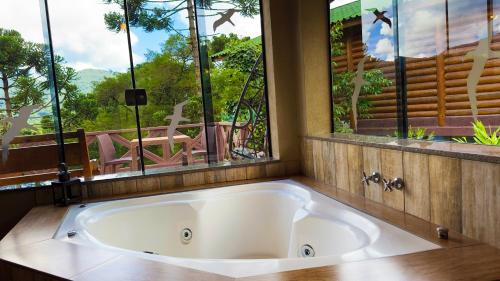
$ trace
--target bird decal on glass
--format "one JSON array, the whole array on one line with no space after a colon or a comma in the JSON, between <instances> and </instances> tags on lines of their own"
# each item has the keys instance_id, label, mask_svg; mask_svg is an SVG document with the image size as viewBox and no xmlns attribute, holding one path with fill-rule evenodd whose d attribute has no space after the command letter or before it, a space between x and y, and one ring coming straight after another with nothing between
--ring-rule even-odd
<instances>
[{"instance_id":1,"label":"bird decal on glass","mask_svg":"<svg viewBox=\"0 0 500 281\"><path fill-rule=\"evenodd\" d=\"M466 53L463 59L473 59L473 64L472 68L469 73L467 79L467 92L469 99L474 120L477 120L478 112L477 101L476 88L478 84L483 71L487 62L489 58L500 58L500 52L491 50L489 46L490 37L488 37L483 39L479 40L477 47L473 50Z\"/></svg>"},{"instance_id":2,"label":"bird decal on glass","mask_svg":"<svg viewBox=\"0 0 500 281\"><path fill-rule=\"evenodd\" d=\"M29 118L34 110L40 107L39 105L28 105L20 108L18 116L13 118L11 117L7 117L0 121L5 125L6 127L7 123L11 123L11 126L1 138L2 144L2 160L4 164L7 161L9 153L9 146L13 139L20 134L22 129L29 128L36 129L28 123Z\"/></svg>"},{"instance_id":3,"label":"bird decal on glass","mask_svg":"<svg viewBox=\"0 0 500 281\"><path fill-rule=\"evenodd\" d=\"M354 126L353 127L356 132L357 130L357 105L359 97L362 87L363 86L367 84L367 81L363 79L364 73L364 65L366 61L367 57L363 57L359 62L357 66L356 76L353 78L352 82L354 85L354 89L353 94L351 98L351 106L353 117Z\"/></svg>"},{"instance_id":4,"label":"bird decal on glass","mask_svg":"<svg viewBox=\"0 0 500 281\"><path fill-rule=\"evenodd\" d=\"M221 17L214 22L213 24L213 28L214 32L215 32L217 28L227 22L228 22L234 26L236 25L231 21L231 17L235 14L236 10L234 9L229 9L224 13L218 13Z\"/></svg>"},{"instance_id":5,"label":"bird decal on glass","mask_svg":"<svg viewBox=\"0 0 500 281\"><path fill-rule=\"evenodd\" d=\"M174 106L174 113L165 117L165 121L169 119L171 120L170 124L168 127L167 131L167 135L170 146L170 150L173 151L174 145L174 135L177 129L177 127L181 121L188 122L191 120L182 116L183 108L187 103L189 101L185 101L180 103Z\"/></svg>"},{"instance_id":6,"label":"bird decal on glass","mask_svg":"<svg viewBox=\"0 0 500 281\"><path fill-rule=\"evenodd\" d=\"M379 20L380 20L385 23L391 28L392 28L392 23L390 19L385 16L385 13L388 11L379 11L378 9L374 8L366 9L366 10L372 12L375 16L376 17L372 24L374 24Z\"/></svg>"}]
</instances>

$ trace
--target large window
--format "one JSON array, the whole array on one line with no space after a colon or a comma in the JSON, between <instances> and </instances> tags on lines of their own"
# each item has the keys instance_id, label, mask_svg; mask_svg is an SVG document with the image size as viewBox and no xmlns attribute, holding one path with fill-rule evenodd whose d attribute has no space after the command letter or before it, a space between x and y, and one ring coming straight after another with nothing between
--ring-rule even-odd
<instances>
[{"instance_id":1,"label":"large window","mask_svg":"<svg viewBox=\"0 0 500 281\"><path fill-rule=\"evenodd\" d=\"M60 119L63 133L84 130L93 176L120 173L144 173L151 169L161 169L177 166L192 166L249 159L264 159L270 156L261 18L259 1L252 0L211 2L192 0L157 1L135 0L41 0L20 8L17 0L1 4L0 19L0 48L7 48L10 53L0 50L0 72L3 81L0 103L1 114L5 122L22 115L23 105L32 110L26 117L26 126L11 134L17 135L54 133ZM47 73L53 65L58 96L57 102L51 95ZM53 63L45 59L42 48L53 46ZM42 26L52 36L44 41ZM141 105L143 88L147 94L147 102ZM2 133L4 137L11 125L4 125ZM126 99L125 91L132 92L132 99ZM40 16L46 7L50 17Z\"/></svg>"},{"instance_id":2,"label":"large window","mask_svg":"<svg viewBox=\"0 0 500 281\"><path fill-rule=\"evenodd\" d=\"M46 36L45 15L37 0L21 1L7 0L1 2L0 15L0 133L1 137L0 176L0 185L8 185L16 182L15 178L23 175L30 169L36 170L40 168L34 161L38 157L44 161L54 159L48 168L56 168L59 160L63 160L57 153L61 151L55 133L60 133L57 123L57 105L54 84L54 71L60 79L60 87L62 92L66 91L68 85L63 82L68 71L65 67L52 68L48 41ZM50 143L43 135L52 135ZM28 157L23 151L27 151L32 156ZM28 147L30 142L35 146Z\"/></svg>"},{"instance_id":3,"label":"large window","mask_svg":"<svg viewBox=\"0 0 500 281\"><path fill-rule=\"evenodd\" d=\"M335 131L339 132L402 137L410 138L500 145L495 136L500 132L500 90L498 73L499 63L499 36L498 1L492 0L472 1L453 1L443 0L421 1L414 0L400 1L385 0L381 1L368 0L346 1L334 0L330 5L334 114Z\"/></svg>"}]
</instances>

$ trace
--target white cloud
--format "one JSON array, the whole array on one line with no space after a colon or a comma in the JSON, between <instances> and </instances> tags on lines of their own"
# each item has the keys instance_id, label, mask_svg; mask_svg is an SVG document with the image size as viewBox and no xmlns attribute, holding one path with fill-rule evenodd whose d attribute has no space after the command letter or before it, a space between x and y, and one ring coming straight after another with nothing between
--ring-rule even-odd
<instances>
[{"instance_id":1,"label":"white cloud","mask_svg":"<svg viewBox=\"0 0 500 281\"><path fill-rule=\"evenodd\" d=\"M117 71L125 71L129 66L127 41L125 32L116 33L107 30L104 23L104 14L113 11L121 11L117 5L109 5L103 4L102 0L49 0L49 11L51 16L52 34L53 42L56 53L65 57L69 65L77 69L92 68L109 69ZM26 40L40 43L44 42L39 2L38 0L2 0L2 5L0 11L0 27L18 30ZM217 29L216 34L224 34L235 33L241 36L257 37L261 35L261 24L259 15L252 18L244 17L237 13L231 17L236 26L226 23ZM209 35L213 34L213 22L219 18L219 15L205 18L206 31ZM187 10L182 10L179 17L185 26L188 27ZM144 55L135 53L133 55L135 64L145 61ZM136 45L139 39L132 31L131 36L132 45ZM218 9L228 8L230 6L218 5ZM176 3L168 3L173 6Z\"/></svg>"},{"instance_id":2,"label":"white cloud","mask_svg":"<svg viewBox=\"0 0 500 281\"><path fill-rule=\"evenodd\" d=\"M26 40L34 42L44 43L42 24L40 13L39 0L28 0L24 1L14 0L2 0L0 12L0 28L18 30Z\"/></svg>"},{"instance_id":3,"label":"white cloud","mask_svg":"<svg viewBox=\"0 0 500 281\"><path fill-rule=\"evenodd\" d=\"M78 69L89 68L111 69L117 71L124 71L129 67L127 39L125 32L117 33L107 30L104 23L104 13L119 10L118 6L104 4L99 0L86 0L82 1L76 0L49 0L49 9L51 20L53 42L56 53L64 56L70 65ZM41 22L38 0L29 0L34 3L28 4L24 1L12 0L2 0L7 2L2 4L0 12L0 26L15 29L21 32L25 39L37 42L43 42ZM141 55L134 54L137 64L145 60ZM132 32L131 37L132 44L136 44L139 40Z\"/></svg>"},{"instance_id":4,"label":"white cloud","mask_svg":"<svg viewBox=\"0 0 500 281\"><path fill-rule=\"evenodd\" d=\"M411 1L400 5L399 25L400 39L400 55L410 57L428 57L433 56L443 51L446 46L446 34L445 17L446 13L444 3L441 5L435 5L430 9L422 9L419 2L415 2ZM442 34L437 34L438 31Z\"/></svg>"},{"instance_id":5,"label":"white cloud","mask_svg":"<svg viewBox=\"0 0 500 281\"><path fill-rule=\"evenodd\" d=\"M54 47L58 50L63 50L67 53L72 53L75 57L75 61L69 63L76 67L86 64L92 68L109 69L123 71L129 67L129 58L126 33L124 32L117 33L107 30L104 21L104 14L113 11L121 12L117 5L106 5L98 0L75 1L61 0L51 0L50 5L51 21ZM134 54L136 64L141 62L145 59L141 55ZM137 36L131 32L131 41L132 45L136 44L138 40Z\"/></svg>"},{"instance_id":6,"label":"white cloud","mask_svg":"<svg viewBox=\"0 0 500 281\"><path fill-rule=\"evenodd\" d=\"M386 60L391 61L393 60L394 54L394 47L391 40L387 38L383 38L378 41L375 48L374 52L380 57Z\"/></svg>"},{"instance_id":7,"label":"white cloud","mask_svg":"<svg viewBox=\"0 0 500 281\"><path fill-rule=\"evenodd\" d=\"M237 13L231 19L235 25L235 27L229 23L225 23L216 29L216 33L220 34L224 34L235 33L241 36L248 36L252 38L256 37L261 35L261 24L260 17L256 16L252 18L244 17ZM213 33L213 24L215 20L219 19L219 16L207 18L206 23L207 28L206 32L209 34Z\"/></svg>"}]
</instances>

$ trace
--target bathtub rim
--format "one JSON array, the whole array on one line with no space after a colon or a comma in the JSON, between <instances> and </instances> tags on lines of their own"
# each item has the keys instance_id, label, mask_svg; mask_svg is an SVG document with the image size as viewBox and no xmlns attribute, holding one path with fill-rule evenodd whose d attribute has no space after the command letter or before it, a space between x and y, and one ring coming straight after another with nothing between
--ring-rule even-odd
<instances>
[{"instance_id":1,"label":"bathtub rim","mask_svg":"<svg viewBox=\"0 0 500 281\"><path fill-rule=\"evenodd\" d=\"M388 255L383 257L389 257L422 252L442 248L441 245L398 226L394 225L389 222L371 214L358 209L351 205L318 191L304 183L291 178L286 179L266 180L253 183L236 184L231 185L204 189L163 194L156 194L130 198L125 198L114 200L107 200L88 204L88 206L101 205L112 202L131 200L137 201L146 198L157 198L170 196L174 197L187 194L198 193L210 193L215 191L238 187L252 187L252 185L266 183L285 183L293 186L293 189L305 190L309 195L311 200L312 194L321 201L335 202L334 204L342 206L364 219L368 217L378 223L405 233L417 239L422 240L427 243L432 244L435 248L415 251L408 253L403 253ZM185 267L191 269L199 270L222 275L234 278L259 275L264 273L245 275L227 275L219 271L213 271L190 266L185 264L187 262L197 262L198 264L211 263L225 263L229 264L234 263L246 264L255 263L279 263L283 261L287 261L293 264L299 261L303 262L305 258L288 258L266 259L219 259L197 258L188 258L148 254L137 251L112 246L102 243L102 245L83 245L88 246L101 247L119 253L124 253L150 260L162 262L172 265ZM297 270L321 266L335 265L341 263L351 262L370 259L379 258L380 257L371 257L358 260L343 260L332 264L332 260L342 259L342 256L329 255L310 258L307 258L307 264L317 262L318 266L304 266L302 267L292 266L286 270ZM274 271L264 272L267 274L285 271L285 270ZM62 240L69 243L82 244L74 241ZM52 238L59 240L56 236L57 231ZM225 193L232 193L235 191L228 191ZM67 213L65 217L62 221L64 223ZM264 190L269 189L265 186Z\"/></svg>"}]
</instances>

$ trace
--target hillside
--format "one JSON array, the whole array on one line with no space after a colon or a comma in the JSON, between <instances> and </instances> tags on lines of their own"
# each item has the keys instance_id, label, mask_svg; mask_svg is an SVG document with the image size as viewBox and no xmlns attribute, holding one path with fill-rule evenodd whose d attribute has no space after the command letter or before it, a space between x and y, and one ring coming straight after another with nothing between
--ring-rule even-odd
<instances>
[{"instance_id":1,"label":"hillside","mask_svg":"<svg viewBox=\"0 0 500 281\"><path fill-rule=\"evenodd\" d=\"M84 93L88 93L92 90L93 86L93 84L101 81L105 78L114 74L112 71L103 70L99 69L85 69L77 72L77 77L74 82L75 85Z\"/></svg>"}]
</instances>

